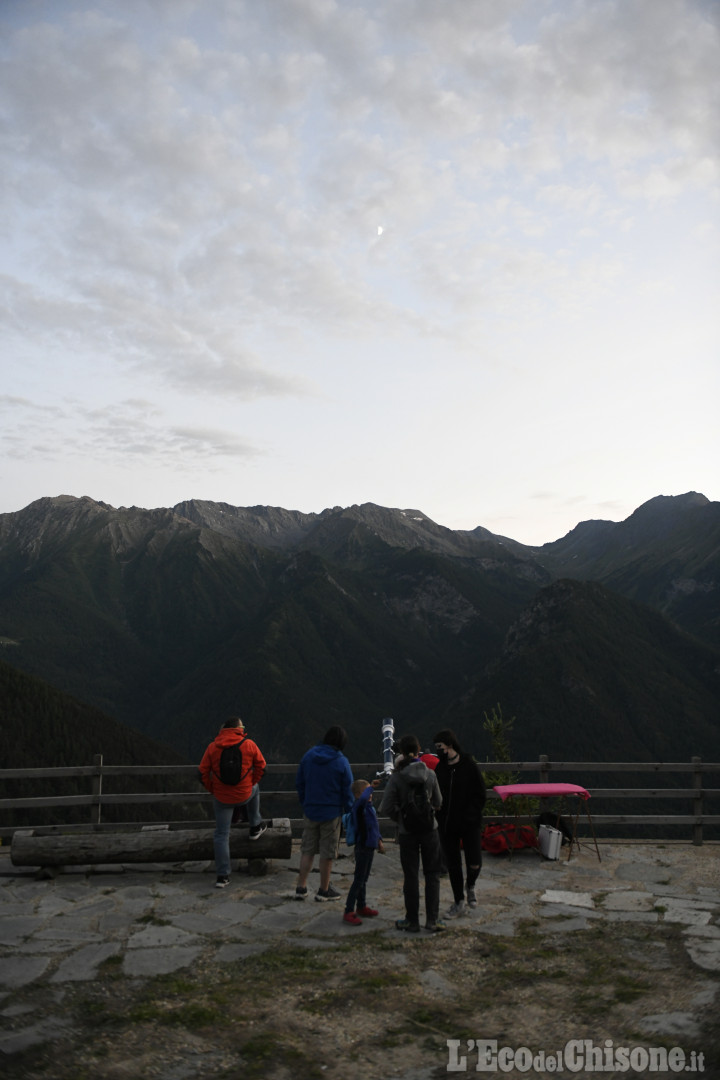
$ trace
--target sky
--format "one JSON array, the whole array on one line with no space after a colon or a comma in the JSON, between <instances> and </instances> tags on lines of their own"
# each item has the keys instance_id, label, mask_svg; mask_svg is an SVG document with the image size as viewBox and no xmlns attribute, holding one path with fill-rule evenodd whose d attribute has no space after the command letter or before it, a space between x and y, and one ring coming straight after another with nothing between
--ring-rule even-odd
<instances>
[{"instance_id":1,"label":"sky","mask_svg":"<svg viewBox=\"0 0 720 1080\"><path fill-rule=\"evenodd\" d=\"M84 494L115 506L167 507L189 498L313 511L368 502L418 510L449 529L483 527L530 545L556 540L584 519L622 520L649 498L695 490L719 500L720 238L720 2L706 0L0 0L0 513L14 512L45 496Z\"/></svg>"}]
</instances>

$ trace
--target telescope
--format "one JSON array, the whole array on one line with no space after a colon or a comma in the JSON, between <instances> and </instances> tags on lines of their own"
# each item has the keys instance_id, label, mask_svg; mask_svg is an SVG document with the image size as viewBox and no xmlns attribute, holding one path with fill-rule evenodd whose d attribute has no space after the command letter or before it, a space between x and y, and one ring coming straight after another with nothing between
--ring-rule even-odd
<instances>
[{"instance_id":1,"label":"telescope","mask_svg":"<svg viewBox=\"0 0 720 1080\"><path fill-rule=\"evenodd\" d=\"M394 770L394 756L393 752L394 734L394 722L393 718L387 717L382 719L383 769L376 774L379 776L389 776Z\"/></svg>"}]
</instances>

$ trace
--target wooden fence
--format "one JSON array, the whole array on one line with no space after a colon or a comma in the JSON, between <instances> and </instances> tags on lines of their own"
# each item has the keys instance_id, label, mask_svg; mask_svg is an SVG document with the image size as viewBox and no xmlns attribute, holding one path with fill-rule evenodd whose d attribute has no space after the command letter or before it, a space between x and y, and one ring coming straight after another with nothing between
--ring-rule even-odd
<instances>
[{"instance_id":1,"label":"wooden fence","mask_svg":"<svg viewBox=\"0 0 720 1080\"><path fill-rule=\"evenodd\" d=\"M487 762L482 765L484 772L509 774L529 783L556 779L583 784L591 794L590 807L596 832L602 837L605 826L622 827L622 835L630 837L650 825L663 837L690 840L697 846L705 839L720 839L720 788L707 785L708 778L720 783L720 763L706 763L696 756L689 762L670 763L626 762L556 762L543 755L535 762ZM10 837L17 828L33 828L37 831L60 832L138 829L143 823L110 823L103 821L103 808L133 804L153 805L156 811L164 804L206 804L203 818L171 823L171 828L207 827L211 798L198 782L196 766L107 766L98 754L91 766L25 769L0 769L0 782L88 778L88 794L0 798L0 838ZM269 764L261 788L261 810L264 816L290 817L294 835L299 833L302 821L294 785L296 764ZM62 825L8 825L8 810L79 807L88 807L88 822ZM187 778L190 791L161 790L111 794L103 790L105 780L112 778L155 780L161 789L161 778ZM502 821L509 812L490 788L485 817ZM352 764L354 776L370 779L383 774L382 763ZM634 788L617 786L624 776L640 776L650 782ZM625 806L634 800L651 807L650 812L628 813ZM688 778L684 787L661 782L679 776ZM591 786L589 778L596 776L615 786ZM655 807L673 802L674 813L658 813ZM612 812L613 802L622 812Z\"/></svg>"}]
</instances>

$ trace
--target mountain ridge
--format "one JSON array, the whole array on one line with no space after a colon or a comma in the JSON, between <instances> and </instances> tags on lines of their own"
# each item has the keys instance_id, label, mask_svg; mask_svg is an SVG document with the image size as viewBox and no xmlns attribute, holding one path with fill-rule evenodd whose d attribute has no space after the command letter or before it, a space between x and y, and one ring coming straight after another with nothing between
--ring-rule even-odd
<instances>
[{"instance_id":1,"label":"mountain ridge","mask_svg":"<svg viewBox=\"0 0 720 1080\"><path fill-rule=\"evenodd\" d=\"M349 727L359 757L375 757L378 716L395 715L398 727L433 726L451 716L481 739L482 713L500 701L517 702L505 670L515 663L513 679L526 696L514 707L524 725L540 723L534 699L541 700L546 730L554 726L552 701L581 745L585 722L557 673L544 688L531 653L512 659L507 653L508 635L559 580L577 583L576 603L560 609L573 633L585 639L590 666L585 672L557 628L547 669L593 685L606 700L596 714L603 725L633 697L630 685L621 686L612 670L619 656L599 643L625 635L638 656L649 656L642 638L658 639L655 627L616 602L601 602L596 588L657 613L671 628L664 667L694 700L690 724L703 744L715 746L714 735L701 716L717 717L718 694L712 677L697 679L708 649L720 668L720 506L693 492L649 500L624 522L586 521L554 543L533 549L483 529L452 531L413 509L386 508L370 503L306 514L277 507L243 507L192 499L167 508L114 507L89 497L59 496L38 500L14 514L0 515L0 639L9 642L4 654L19 667L193 758L227 712L241 712L261 735L270 758L291 761L332 722ZM597 612L602 635L576 615L583 603ZM643 668L623 663L625 683L643 682ZM658 715L664 715L661 698L676 691L657 687ZM474 702L472 715L457 702Z\"/></svg>"}]
</instances>

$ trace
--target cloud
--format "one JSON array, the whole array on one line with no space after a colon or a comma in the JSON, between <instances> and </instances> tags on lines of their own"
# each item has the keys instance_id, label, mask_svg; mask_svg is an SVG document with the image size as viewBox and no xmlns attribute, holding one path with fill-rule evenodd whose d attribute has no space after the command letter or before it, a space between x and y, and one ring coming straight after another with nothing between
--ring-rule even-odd
<instances>
[{"instance_id":1,"label":"cloud","mask_svg":"<svg viewBox=\"0 0 720 1080\"><path fill-rule=\"evenodd\" d=\"M24 205L27 281L34 263L55 283L70 279L74 294L63 317L48 288L43 302L64 322L92 323L93 307L112 339L159 378L245 395L303 392L296 378L265 372L249 343L249 330L261 320L306 336L319 315L337 334L365 327L370 311L391 330L411 319L421 299L427 317L436 298L465 307L468 290L487 306L493 298L457 266L472 231L487 232L489 215L483 194L513 176L540 173L539 205L595 218L609 199L597 179L572 185L550 179L562 164L592 165L629 200L673 200L690 187L717 186L717 145L713 101L719 35L702 7L688 0L623 4L602 0L579 7L551 4L542 19L528 3L444 4L404 0L387 8L294 0L282 4L186 6L173 20L140 5L135 20L116 4L98 4L89 11L65 5L65 19L25 26L10 41L4 65L6 149L2 161L11 200ZM354 246L380 218L412 241L412 258L392 265L416 295L408 306L377 288L377 262ZM526 207L508 258L516 265L553 222ZM210 306L229 352L216 358L203 314ZM192 361L169 364L162 350L176 347Z\"/></svg>"},{"instance_id":2,"label":"cloud","mask_svg":"<svg viewBox=\"0 0 720 1080\"><path fill-rule=\"evenodd\" d=\"M294 460L310 416L320 417L326 401L365 407L370 430L379 406L397 423L396 444L410 447L418 432L399 423L410 395L429 403L425 427L471 407L474 392L495 418L512 398L517 427L533 428L538 414L556 431L584 409L585 372L604 371L608 420L647 384L653 357L700 325L717 235L720 32L716 6L701 0L482 0L392 0L156 0L37 0L0 6L0 333L12 367L3 389L25 400L28 453L49 455L53 439L78 452L129 458L141 451L155 461L234 461L258 454L267 429L272 461ZM38 386L65 411L42 427ZM610 377L643 366L643 378L614 394ZM22 458L23 428L16 423L5 435L7 452ZM129 397L155 402L155 412L126 404ZM218 430L202 427L209 405ZM86 413L95 394L101 403L98 415Z\"/></svg>"},{"instance_id":3,"label":"cloud","mask_svg":"<svg viewBox=\"0 0 720 1080\"><path fill-rule=\"evenodd\" d=\"M223 429L165 422L161 411L148 401L130 399L102 407L91 407L80 401L65 401L61 405L49 406L27 399L1 396L0 409L6 416L0 441L4 456L11 458L22 456L24 460L51 459L60 452L74 458L94 455L114 465L135 470L140 459L149 469L169 464L173 468L195 467L201 463L206 468L221 459L237 459L248 461L263 455L265 451L233 433Z\"/></svg>"}]
</instances>

